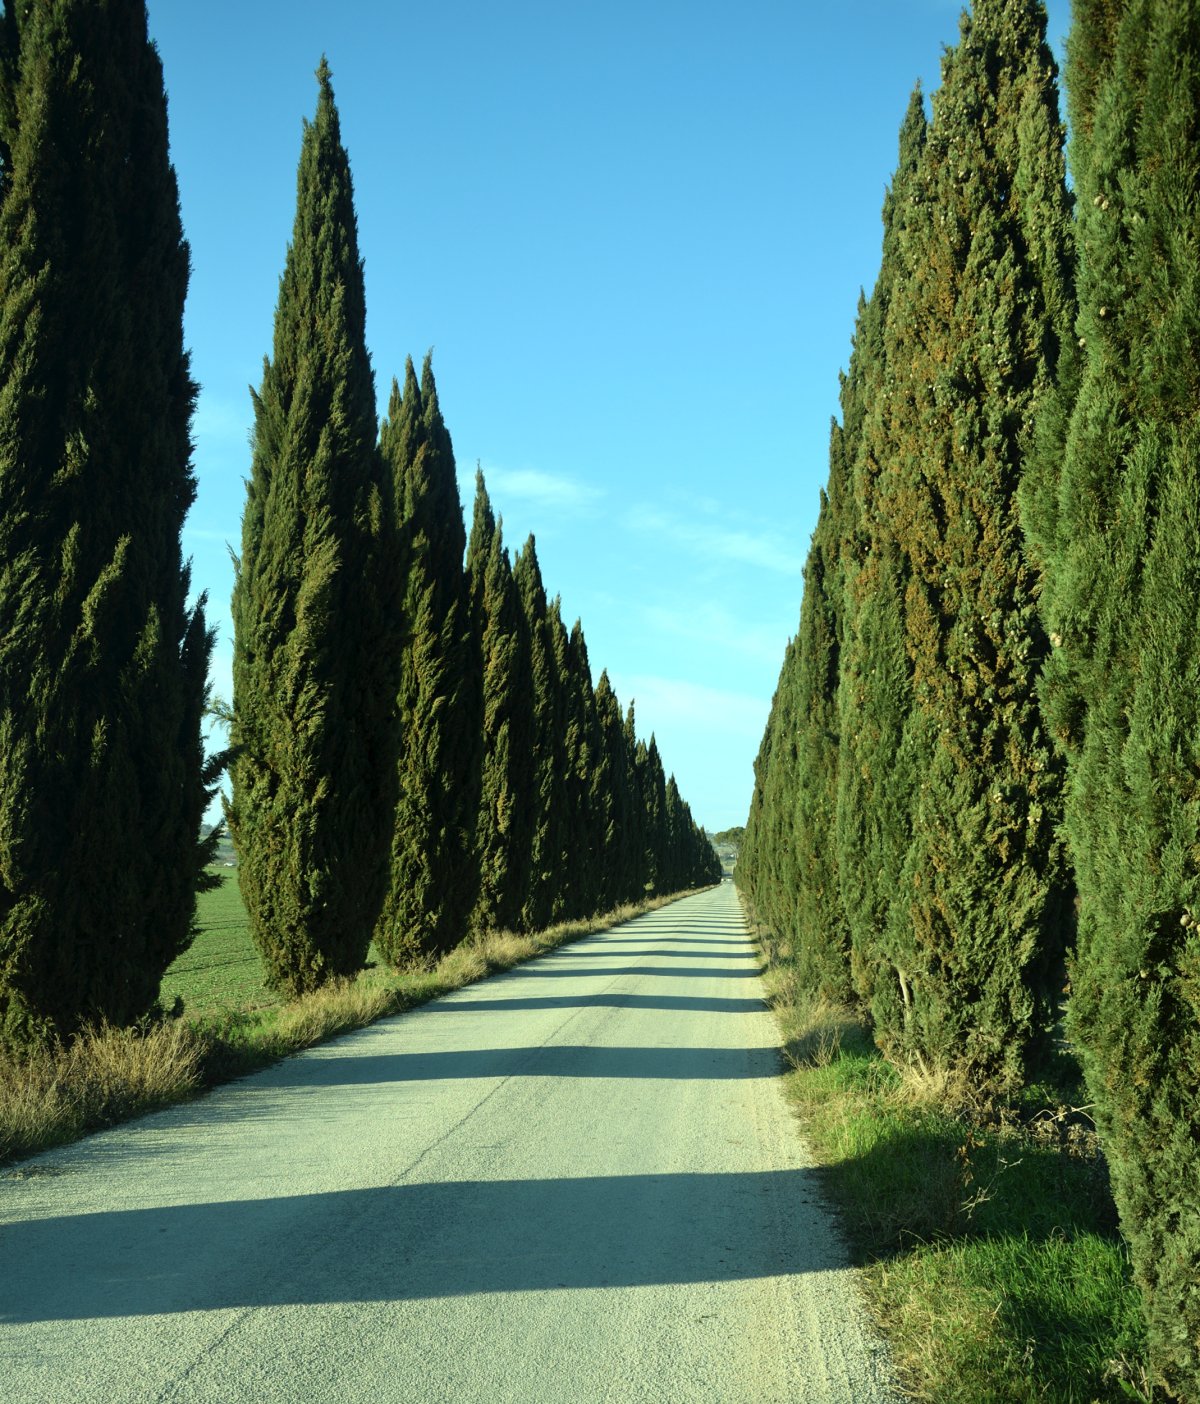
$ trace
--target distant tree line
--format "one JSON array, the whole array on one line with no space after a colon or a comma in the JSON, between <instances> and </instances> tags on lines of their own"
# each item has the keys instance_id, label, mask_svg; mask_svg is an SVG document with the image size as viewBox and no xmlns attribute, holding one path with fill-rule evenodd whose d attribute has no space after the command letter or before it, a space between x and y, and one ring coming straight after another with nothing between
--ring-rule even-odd
<instances>
[{"instance_id":1,"label":"distant tree line","mask_svg":"<svg viewBox=\"0 0 1200 1404\"><path fill-rule=\"evenodd\" d=\"M882 260L873 294L861 302L805 578L798 633L788 646L762 744L737 879L762 920L786 941L809 988L868 1011L881 1049L894 1061L947 1072L992 1095L1007 1095L1035 1076L1068 992L1066 1029L1084 1070L1148 1322L1153 1380L1167 1398L1200 1398L1200 698L1200 4L1193 0L1076 0L1067 53L1071 186L1041 0L977 0L944 64L929 121L918 90L901 125L898 168L884 202Z\"/></svg>"},{"instance_id":2,"label":"distant tree line","mask_svg":"<svg viewBox=\"0 0 1200 1404\"><path fill-rule=\"evenodd\" d=\"M254 400L253 454L233 596L235 647L229 753L206 758L202 740L212 642L203 599L191 607L179 535L195 492L189 428L196 395L181 334L189 258L169 154L161 63L147 35L145 0L41 0L0 14L0 654L0 1043L16 1047L104 1021L130 1025L153 1011L163 971L192 941L194 908L217 837L197 838L225 764L234 788L227 810L246 907L271 985L291 995L362 968L372 937L389 962L426 961L487 926L526 930L718 880L720 863L651 742L641 741L603 673L594 687L581 625L566 631L558 599L547 601L532 537L511 564L480 475L468 551L452 451L428 357L419 380L410 361L378 426L350 172L326 64L321 62L316 118L304 126L294 230L280 284L272 352Z\"/></svg>"}]
</instances>

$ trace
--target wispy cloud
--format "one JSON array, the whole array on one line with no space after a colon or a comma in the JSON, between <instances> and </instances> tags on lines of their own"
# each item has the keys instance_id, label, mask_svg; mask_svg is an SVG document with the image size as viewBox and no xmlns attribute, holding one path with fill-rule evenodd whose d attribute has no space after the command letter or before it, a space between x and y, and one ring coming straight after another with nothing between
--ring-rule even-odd
<instances>
[{"instance_id":1,"label":"wispy cloud","mask_svg":"<svg viewBox=\"0 0 1200 1404\"><path fill-rule=\"evenodd\" d=\"M761 737L770 704L769 699L686 680L650 674L616 676L613 681L623 705L634 699L638 733L647 736L652 732L701 731L715 738L739 737L756 743Z\"/></svg>"},{"instance_id":2,"label":"wispy cloud","mask_svg":"<svg viewBox=\"0 0 1200 1404\"><path fill-rule=\"evenodd\" d=\"M703 601L685 606L647 605L642 611L646 625L674 637L708 644L715 654L734 654L777 668L782 657L788 636L776 624L741 619L719 602Z\"/></svg>"},{"instance_id":3,"label":"wispy cloud","mask_svg":"<svg viewBox=\"0 0 1200 1404\"><path fill-rule=\"evenodd\" d=\"M641 504L626 513L626 525L630 530L668 540L708 559L716 558L753 566L780 574L797 577L802 576L805 551L779 533L767 531L755 531L726 522L690 519L681 513Z\"/></svg>"},{"instance_id":4,"label":"wispy cloud","mask_svg":"<svg viewBox=\"0 0 1200 1404\"><path fill-rule=\"evenodd\" d=\"M519 501L521 505L579 515L585 512L604 497L604 491L565 474L548 472L534 468L511 469L484 463L483 470L491 500L498 511L503 511L505 502Z\"/></svg>"},{"instance_id":5,"label":"wispy cloud","mask_svg":"<svg viewBox=\"0 0 1200 1404\"><path fill-rule=\"evenodd\" d=\"M198 400L192 423L193 436L198 443L246 445L250 431L252 414L249 396L237 404L202 392Z\"/></svg>"}]
</instances>

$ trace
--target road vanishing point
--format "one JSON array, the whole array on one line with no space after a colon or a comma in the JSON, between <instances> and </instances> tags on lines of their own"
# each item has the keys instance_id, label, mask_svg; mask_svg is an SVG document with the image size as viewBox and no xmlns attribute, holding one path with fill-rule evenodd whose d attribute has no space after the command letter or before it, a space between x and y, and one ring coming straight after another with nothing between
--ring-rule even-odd
<instances>
[{"instance_id":1,"label":"road vanishing point","mask_svg":"<svg viewBox=\"0 0 1200 1404\"><path fill-rule=\"evenodd\" d=\"M781 1087L777 1027L763 1004L759 960L728 882L217 1089L204 1097L0 1170L0 1392L5 1404L285 1404L694 1404L885 1404L886 1356L866 1321L850 1269Z\"/></svg>"}]
</instances>

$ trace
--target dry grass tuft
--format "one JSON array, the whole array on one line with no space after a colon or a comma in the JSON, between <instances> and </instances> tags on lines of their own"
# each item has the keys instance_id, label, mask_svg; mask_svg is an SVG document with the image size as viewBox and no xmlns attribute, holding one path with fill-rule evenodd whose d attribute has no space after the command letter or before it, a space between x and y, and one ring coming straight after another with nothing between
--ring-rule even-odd
<instances>
[{"instance_id":1,"label":"dry grass tuft","mask_svg":"<svg viewBox=\"0 0 1200 1404\"><path fill-rule=\"evenodd\" d=\"M344 978L331 981L323 987L283 1007L276 1016L274 1030L287 1051L308 1047L343 1032L362 1027L393 1011L395 1004L394 992L385 985Z\"/></svg>"},{"instance_id":2,"label":"dry grass tuft","mask_svg":"<svg viewBox=\"0 0 1200 1404\"><path fill-rule=\"evenodd\" d=\"M0 1053L0 1161L76 1139L82 1134L187 1098L201 1087L203 1043L193 1030L181 1021L167 1021L143 1031L105 1026L86 1030L68 1045L41 1046L23 1054Z\"/></svg>"}]
</instances>

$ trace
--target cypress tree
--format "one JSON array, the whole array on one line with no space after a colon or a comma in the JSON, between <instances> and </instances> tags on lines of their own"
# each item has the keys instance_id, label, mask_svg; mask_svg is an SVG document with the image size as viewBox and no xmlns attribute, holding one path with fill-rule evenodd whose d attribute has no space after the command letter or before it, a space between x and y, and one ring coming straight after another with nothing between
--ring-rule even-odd
<instances>
[{"instance_id":1,"label":"cypress tree","mask_svg":"<svg viewBox=\"0 0 1200 1404\"><path fill-rule=\"evenodd\" d=\"M604 815L600 827L603 857L601 894L602 910L610 910L630 900L636 885L633 834L634 810L628 752L619 702L605 669L600 676L594 693L601 748L601 761L592 771L590 809L594 816Z\"/></svg>"},{"instance_id":2,"label":"cypress tree","mask_svg":"<svg viewBox=\"0 0 1200 1404\"><path fill-rule=\"evenodd\" d=\"M850 996L849 935L842 907L836 844L832 840L836 829L839 761L838 706L840 646L844 600L841 566L841 520L845 483L837 434L833 435L828 493L822 493L820 511L806 566L800 621L796 640L793 683L794 781L788 788L795 886L789 934L797 973L804 986L839 1002Z\"/></svg>"},{"instance_id":3,"label":"cypress tree","mask_svg":"<svg viewBox=\"0 0 1200 1404\"><path fill-rule=\"evenodd\" d=\"M753 840L749 854L752 864L747 865L753 904L758 917L776 934L790 957L792 939L795 935L796 899L799 878L795 852L795 803L798 784L798 762L797 739L800 723L798 707L799 639L793 637L787 644L764 735L760 781L761 797L753 825Z\"/></svg>"},{"instance_id":4,"label":"cypress tree","mask_svg":"<svg viewBox=\"0 0 1200 1404\"><path fill-rule=\"evenodd\" d=\"M1037 703L1035 684L1045 648L1035 609L1036 577L1021 552L1016 499L1034 415L1055 374L1059 347L1070 333L1069 214L1054 77L1041 0L980 0L948 55L918 173L915 207L901 234L903 273L892 291L884 337L888 375L894 378L894 474L883 488L884 503L906 558L905 640L913 671L913 706L905 726L920 778L899 895L888 912L889 942L904 1007L903 1025L877 1028L893 1055L960 1070L974 1081L1003 1090L1021 1083L1028 1055L1053 1020L1055 977L1069 918L1069 894L1057 828L1059 777Z\"/></svg>"},{"instance_id":5,"label":"cypress tree","mask_svg":"<svg viewBox=\"0 0 1200 1404\"><path fill-rule=\"evenodd\" d=\"M1200 652L1195 623L1200 603L1200 273L1200 7L1195 0L1129 0L1125 5L1079 5L1068 50L1072 116L1072 165L1078 201L1079 319L1083 364L1062 464L1046 592L1053 651L1044 689L1053 728L1070 756L1065 825L1079 886L1079 934L1070 975L1069 1031L1079 1052L1111 1172L1114 1195L1147 1312L1151 1377L1172 1399L1200 1397L1200 961Z\"/></svg>"},{"instance_id":6,"label":"cypress tree","mask_svg":"<svg viewBox=\"0 0 1200 1404\"><path fill-rule=\"evenodd\" d=\"M471 924L480 929L517 929L521 922L521 907L528 884L529 817L530 717L527 657L523 640L520 604L502 537L502 525L494 518L482 472L477 470L473 522L467 553L467 566L473 639L480 661L482 685L482 754L481 791L476 832L476 849L480 886Z\"/></svg>"},{"instance_id":7,"label":"cypress tree","mask_svg":"<svg viewBox=\"0 0 1200 1404\"><path fill-rule=\"evenodd\" d=\"M273 352L254 403L253 455L232 604L235 633L230 825L240 860L238 879L271 985L293 995L361 968L387 885L396 785L397 596L393 536L387 521L382 460L377 448L373 375L365 342L365 300L350 173L326 62L321 60L316 120L305 124L298 176L297 211L276 309Z\"/></svg>"},{"instance_id":8,"label":"cypress tree","mask_svg":"<svg viewBox=\"0 0 1200 1404\"><path fill-rule=\"evenodd\" d=\"M188 428L195 395L181 334L188 265L169 144L161 65L147 34L143 0L51 0L37 5L8 5L3 16L0 73L0 485L0 978L0 1040L18 1044L45 1034L68 1035L89 1021L133 1022L153 1006L165 966L189 945L195 892L210 849L197 844L214 768L204 764L200 731L211 643L202 602L188 609L188 572L181 562L180 531L194 493Z\"/></svg>"},{"instance_id":9,"label":"cypress tree","mask_svg":"<svg viewBox=\"0 0 1200 1404\"><path fill-rule=\"evenodd\" d=\"M915 782L910 751L901 744L911 704L911 667L905 647L903 599L907 581L905 558L886 507L885 490L899 451L908 400L895 392L904 367L893 373L887 363L885 335L894 289L904 269L905 231L921 209L917 176L928 133L920 85L913 90L900 130L897 169L884 201L881 268L870 300L860 299L851 361L841 386L842 424L832 426L831 463L839 460L848 482L840 536L844 607L838 700L839 746L836 834L841 898L850 940L851 974L855 992L883 1030L903 1023L901 994L908 989L905 969L889 941L890 919L911 834L911 805Z\"/></svg>"},{"instance_id":10,"label":"cypress tree","mask_svg":"<svg viewBox=\"0 0 1200 1404\"><path fill-rule=\"evenodd\" d=\"M626 756L626 768L629 780L630 817L629 834L630 862L627 875L629 901L642 901L649 890L649 878L646 853L647 831L643 772L644 768L644 745L636 736L635 699L630 699L621 729Z\"/></svg>"},{"instance_id":11,"label":"cypress tree","mask_svg":"<svg viewBox=\"0 0 1200 1404\"><path fill-rule=\"evenodd\" d=\"M604 889L612 834L613 780L610 762L602 743L588 655L581 623L577 618L568 639L564 666L565 694L564 741L567 812L566 875L568 888L567 915L575 917L591 916L604 909Z\"/></svg>"},{"instance_id":12,"label":"cypress tree","mask_svg":"<svg viewBox=\"0 0 1200 1404\"><path fill-rule=\"evenodd\" d=\"M653 895L662 895L666 892L664 866L667 853L668 842L665 775L655 735L652 733L648 744L640 747L641 787L645 818L646 889Z\"/></svg>"},{"instance_id":13,"label":"cypress tree","mask_svg":"<svg viewBox=\"0 0 1200 1404\"><path fill-rule=\"evenodd\" d=\"M390 477L402 578L402 615L405 631L397 709L401 748L390 886L376 929L376 944L393 965L446 952L462 939L478 893L478 860L474 833L479 804L482 727L480 667L471 632L464 554L466 544L451 441L440 412L430 357L426 357L419 386L411 360L407 361L404 391L393 381L388 416L381 429L380 445Z\"/></svg>"},{"instance_id":14,"label":"cypress tree","mask_svg":"<svg viewBox=\"0 0 1200 1404\"><path fill-rule=\"evenodd\" d=\"M734 874L735 882L758 920L771 925L765 904L770 887L764 880L764 868L774 849L767 836L764 807L776 734L775 721L779 704L779 687L777 683L753 768L754 781L748 813ZM789 670L789 657L794 647L794 640L788 640L780 676L781 681Z\"/></svg>"},{"instance_id":15,"label":"cypress tree","mask_svg":"<svg viewBox=\"0 0 1200 1404\"><path fill-rule=\"evenodd\" d=\"M560 683L545 591L538 562L534 537L530 535L513 564L513 577L521 610L524 646L528 665L531 735L528 804L530 843L527 887L521 903L521 923L524 930L543 930L556 916L556 900L562 880L562 847L565 800L560 760Z\"/></svg>"}]
</instances>

